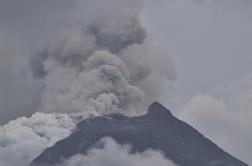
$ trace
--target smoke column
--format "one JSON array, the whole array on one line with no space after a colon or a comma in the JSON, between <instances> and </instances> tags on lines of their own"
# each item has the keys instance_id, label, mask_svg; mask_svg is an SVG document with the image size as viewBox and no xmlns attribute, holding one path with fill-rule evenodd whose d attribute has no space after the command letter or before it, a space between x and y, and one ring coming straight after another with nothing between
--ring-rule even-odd
<instances>
[{"instance_id":1,"label":"smoke column","mask_svg":"<svg viewBox=\"0 0 252 166\"><path fill-rule=\"evenodd\" d=\"M57 141L66 137L71 133L79 119L79 115L83 118L90 114L99 115L113 113L121 113L131 116L143 114L147 110L146 107L154 100L158 100L160 96L165 95L163 80L173 81L176 76L175 70L172 62L167 55L153 46L141 21L141 13L144 3L139 0L131 0L127 1L121 0L75 0L75 9L66 17L67 21L66 26L61 27L57 36L46 49L31 57L30 62L30 68L32 72L34 84L39 92L40 96L38 108L30 118L22 117L8 123L0 127L0 165L11 166L26 166L41 152L46 148L53 145ZM138 153L139 157L129 154L127 150L122 150L118 144L119 149L125 157L125 163L129 163L132 158L136 161L130 165L152 161L153 162L162 158L162 162L166 163L166 158L165 160L160 152L154 152L148 155ZM142 158L146 158L143 162L139 162Z\"/></svg>"},{"instance_id":2,"label":"smoke column","mask_svg":"<svg viewBox=\"0 0 252 166\"><path fill-rule=\"evenodd\" d=\"M105 2L100 0L86 0L80 2L82 10L77 10L73 15L74 21L60 32L54 43L47 49L31 60L31 65L34 75L42 82L43 88L41 103L39 107L39 111L44 112L88 112L94 114L103 114L120 112L129 115L135 115L142 114L148 104L162 96L161 81L163 79L173 80L176 74L172 63L168 57L160 52L155 50L151 45L150 39L147 38L147 34L140 20L140 13L142 6L142 1L126 1L110 0Z\"/></svg>"}]
</instances>

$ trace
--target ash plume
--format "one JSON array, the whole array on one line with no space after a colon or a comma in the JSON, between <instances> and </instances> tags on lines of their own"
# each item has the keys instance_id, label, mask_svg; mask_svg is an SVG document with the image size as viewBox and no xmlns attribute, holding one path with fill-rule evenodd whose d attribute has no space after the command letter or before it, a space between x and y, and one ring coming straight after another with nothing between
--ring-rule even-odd
<instances>
[{"instance_id":1,"label":"ash plume","mask_svg":"<svg viewBox=\"0 0 252 166\"><path fill-rule=\"evenodd\" d=\"M110 0L105 2L98 0L93 1L85 0L80 3L83 9L73 13L75 21L61 31L53 44L47 49L35 57L31 61L31 67L36 78L41 80L43 87L41 103L39 107L39 111L44 112L86 112L102 114L120 112L129 115L135 115L142 114L149 103L159 98L162 94L160 83L149 78L173 80L176 74L171 60L158 51L153 48L140 19L140 12L143 5L141 1L122 1ZM164 66L162 61L166 61Z\"/></svg>"},{"instance_id":2,"label":"ash plume","mask_svg":"<svg viewBox=\"0 0 252 166\"><path fill-rule=\"evenodd\" d=\"M13 166L19 165L23 166L27 165L44 149L67 136L71 133L80 117L84 118L90 114L99 114L122 113L131 116L143 114L150 103L154 100L158 100L164 93L162 80L166 79L171 81L175 79L176 75L173 64L169 57L164 53L158 50L153 46L141 20L141 13L144 3L142 0L131 0L127 1L121 0L74 0L72 5L73 11L67 11L66 25L58 29L58 34L54 41L50 41L48 47L34 56L30 58L30 68L33 74L32 83L32 88L34 83L36 94L39 93L38 109L33 110L34 114L30 118L22 117L8 123L0 127L0 165ZM125 150L126 159L136 158L132 155L129 155L127 150ZM163 156L158 154L158 158L163 158ZM141 154L139 158L146 157ZM154 157L152 161L156 161Z\"/></svg>"}]
</instances>

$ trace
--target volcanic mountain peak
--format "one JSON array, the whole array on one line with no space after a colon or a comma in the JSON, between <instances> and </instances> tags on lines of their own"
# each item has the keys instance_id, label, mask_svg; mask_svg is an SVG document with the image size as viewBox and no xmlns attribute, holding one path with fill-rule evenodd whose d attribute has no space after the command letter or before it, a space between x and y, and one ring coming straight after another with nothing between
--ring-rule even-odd
<instances>
[{"instance_id":1,"label":"volcanic mountain peak","mask_svg":"<svg viewBox=\"0 0 252 166\"><path fill-rule=\"evenodd\" d=\"M164 152L165 157L170 159L179 166L246 166L248 165L230 155L206 138L191 126L173 116L170 111L155 101L149 108L147 114L139 117L129 117L118 114L114 114L102 117L96 117L84 120L79 123L75 132L67 138L56 143L54 146L47 149L38 156L31 164L35 166L50 166L55 165L65 159L67 159L77 154L87 154L88 150L95 146L98 141L105 137L111 137L120 144L128 144L132 145L132 153L137 152L142 152L148 149L160 150Z\"/></svg>"},{"instance_id":2,"label":"volcanic mountain peak","mask_svg":"<svg viewBox=\"0 0 252 166\"><path fill-rule=\"evenodd\" d=\"M155 116L159 118L164 117L173 117L173 116L169 110L164 107L164 106L157 102L154 102L149 106L147 115L154 117L155 117Z\"/></svg>"}]
</instances>

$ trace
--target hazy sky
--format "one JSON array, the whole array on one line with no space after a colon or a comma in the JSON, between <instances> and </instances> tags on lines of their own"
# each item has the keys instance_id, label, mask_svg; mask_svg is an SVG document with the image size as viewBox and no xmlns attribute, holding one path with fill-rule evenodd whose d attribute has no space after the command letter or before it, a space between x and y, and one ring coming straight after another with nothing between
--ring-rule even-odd
<instances>
[{"instance_id":1,"label":"hazy sky","mask_svg":"<svg viewBox=\"0 0 252 166\"><path fill-rule=\"evenodd\" d=\"M195 94L208 92L215 93L215 90L222 88L248 76L252 73L252 49L251 45L252 41L252 4L250 1L230 0L222 0L218 1L212 0L199 0L197 1L175 0L173 1L165 1L154 3L147 11L146 23L148 28L152 33L157 44L166 49L168 53L174 60L178 75L178 77L174 84L175 88L175 98L179 105Z\"/></svg>"},{"instance_id":2,"label":"hazy sky","mask_svg":"<svg viewBox=\"0 0 252 166\"><path fill-rule=\"evenodd\" d=\"M178 116L184 119L230 152L236 156L252 164L252 161L249 156L252 152L252 146L251 142L252 136L252 104L252 84L251 80L252 68L252 2L248 0L161 0L153 1L149 0L142 15L143 21L156 46L166 51L173 60L177 71L178 77L167 91L171 91L170 97L163 103L170 108ZM10 120L22 115L32 114L35 110L38 100L37 90L30 82L28 57L32 55L50 44L55 35L74 15L75 4L76 0L71 1L67 0L0 0L0 125ZM209 122L203 121L209 117ZM207 112L200 112L207 109ZM214 126L215 121L218 125ZM219 136L220 132L224 134Z\"/></svg>"}]
</instances>

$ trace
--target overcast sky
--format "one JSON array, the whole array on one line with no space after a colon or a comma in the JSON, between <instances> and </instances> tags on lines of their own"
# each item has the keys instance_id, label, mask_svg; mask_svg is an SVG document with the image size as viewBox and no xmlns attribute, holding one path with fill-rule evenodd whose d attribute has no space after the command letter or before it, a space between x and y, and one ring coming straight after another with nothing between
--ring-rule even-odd
<instances>
[{"instance_id":1,"label":"overcast sky","mask_svg":"<svg viewBox=\"0 0 252 166\"><path fill-rule=\"evenodd\" d=\"M171 97L164 104L170 108L176 115L181 117L233 154L252 165L252 161L249 156L252 152L251 148L252 128L252 113L252 96L252 85L251 81L252 67L252 2L247 0L160 0L158 1L148 2L143 14L143 22L157 47L165 50L174 61L178 76L172 87ZM76 1L60 0L0 0L0 120L1 124L22 115L34 113L38 99L37 92L29 82L28 65L28 57L49 44L59 29L71 19ZM221 125L225 135L219 137L219 126L213 127L211 123L222 122ZM233 132L234 127L239 132L235 133L240 136L231 140L226 140ZM205 119L204 115L213 119L208 124L198 119ZM234 111L238 111L235 120L231 121ZM209 110L210 112L201 113L200 110ZM215 111L209 109L213 104ZM230 146L235 143L239 146Z\"/></svg>"},{"instance_id":2,"label":"overcast sky","mask_svg":"<svg viewBox=\"0 0 252 166\"><path fill-rule=\"evenodd\" d=\"M217 90L250 75L252 71L252 49L251 45L252 41L252 5L251 1L230 0L219 0L221 1L210 0L206 1L202 0L195 1L177 0L175 1L164 1L157 3L153 3L153 6L147 10L146 18L146 23L149 31L151 31L158 45L166 49L168 53L173 59L178 73L178 77L174 84L177 105L180 105L194 95L198 93L204 93L208 92L213 93Z\"/></svg>"}]
</instances>

